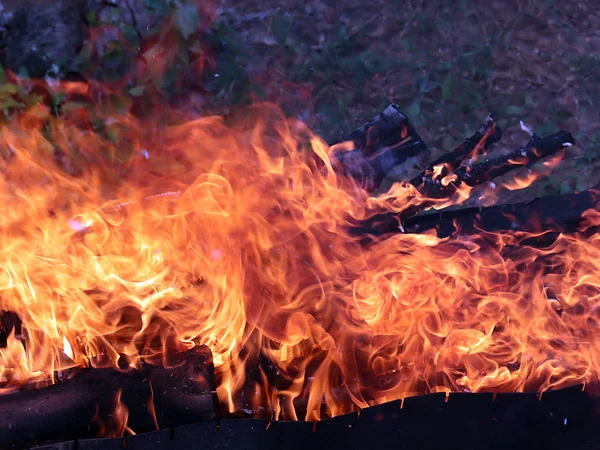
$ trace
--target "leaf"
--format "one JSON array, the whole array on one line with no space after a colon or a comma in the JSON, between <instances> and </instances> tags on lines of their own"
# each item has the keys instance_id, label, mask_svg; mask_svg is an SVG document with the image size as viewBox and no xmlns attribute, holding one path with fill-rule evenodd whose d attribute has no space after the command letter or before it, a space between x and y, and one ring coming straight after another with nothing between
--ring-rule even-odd
<instances>
[{"instance_id":1,"label":"leaf","mask_svg":"<svg viewBox=\"0 0 600 450\"><path fill-rule=\"evenodd\" d=\"M198 40L194 40L192 43L187 46L187 50L188 50L192 53L203 55L204 53L204 49L201 42Z\"/></svg>"},{"instance_id":2,"label":"leaf","mask_svg":"<svg viewBox=\"0 0 600 450\"><path fill-rule=\"evenodd\" d=\"M96 25L98 20L97 17L96 13L93 11L89 11L86 15L86 20L89 25L92 26Z\"/></svg>"},{"instance_id":3,"label":"leaf","mask_svg":"<svg viewBox=\"0 0 600 450\"><path fill-rule=\"evenodd\" d=\"M250 88L251 91L259 100L263 101L267 99L267 95L263 87L257 84L252 84Z\"/></svg>"},{"instance_id":4,"label":"leaf","mask_svg":"<svg viewBox=\"0 0 600 450\"><path fill-rule=\"evenodd\" d=\"M64 93L61 93L54 95L51 97L52 103L52 107L55 112L59 109L58 108L64 100L66 96L66 94Z\"/></svg>"},{"instance_id":5,"label":"leaf","mask_svg":"<svg viewBox=\"0 0 600 450\"><path fill-rule=\"evenodd\" d=\"M421 98L417 98L407 107L406 112L409 118L409 119L413 119L419 116L420 115L421 107Z\"/></svg>"},{"instance_id":6,"label":"leaf","mask_svg":"<svg viewBox=\"0 0 600 450\"><path fill-rule=\"evenodd\" d=\"M88 104L84 102L80 102L72 101L73 102L68 102L64 104L61 108L61 111L64 113L75 111L79 109L84 108L89 106Z\"/></svg>"},{"instance_id":7,"label":"leaf","mask_svg":"<svg viewBox=\"0 0 600 450\"><path fill-rule=\"evenodd\" d=\"M124 26L123 29L123 34L125 38L128 43L137 43L139 40L139 36L137 32L133 26L128 24L128 25Z\"/></svg>"},{"instance_id":8,"label":"leaf","mask_svg":"<svg viewBox=\"0 0 600 450\"><path fill-rule=\"evenodd\" d=\"M554 120L550 119L534 129L534 133L539 136L546 136L554 132L556 127Z\"/></svg>"},{"instance_id":9,"label":"leaf","mask_svg":"<svg viewBox=\"0 0 600 450\"><path fill-rule=\"evenodd\" d=\"M417 88L420 93L424 93L427 92L427 87L429 83L429 77L427 73L426 72L423 76L418 78L417 81Z\"/></svg>"},{"instance_id":10,"label":"leaf","mask_svg":"<svg viewBox=\"0 0 600 450\"><path fill-rule=\"evenodd\" d=\"M4 93L15 94L18 92L18 86L12 83L6 83L1 86L0 87L0 93Z\"/></svg>"},{"instance_id":11,"label":"leaf","mask_svg":"<svg viewBox=\"0 0 600 450\"><path fill-rule=\"evenodd\" d=\"M174 23L175 27L185 39L188 39L193 33L197 31L199 23L199 15L196 6L190 4L188 5L183 5L176 10L174 16Z\"/></svg>"},{"instance_id":12,"label":"leaf","mask_svg":"<svg viewBox=\"0 0 600 450\"><path fill-rule=\"evenodd\" d=\"M160 14L166 14L168 11L168 5L166 0L146 0L146 1L144 6L148 9L158 12Z\"/></svg>"},{"instance_id":13,"label":"leaf","mask_svg":"<svg viewBox=\"0 0 600 450\"><path fill-rule=\"evenodd\" d=\"M430 92L436 88L439 84L438 82L434 81L430 81L429 76L426 72L423 76L417 79L417 88L419 92L423 94L426 93Z\"/></svg>"},{"instance_id":14,"label":"leaf","mask_svg":"<svg viewBox=\"0 0 600 450\"><path fill-rule=\"evenodd\" d=\"M442 141L442 148L446 149L450 149L454 148L457 144L457 140L454 138L448 133L446 133Z\"/></svg>"},{"instance_id":15,"label":"leaf","mask_svg":"<svg viewBox=\"0 0 600 450\"><path fill-rule=\"evenodd\" d=\"M560 194L563 195L571 193L573 191L568 180L564 180L560 185Z\"/></svg>"},{"instance_id":16,"label":"leaf","mask_svg":"<svg viewBox=\"0 0 600 450\"><path fill-rule=\"evenodd\" d=\"M105 130L105 132L108 138L112 143L117 144L118 144L120 140L121 134L120 130L116 127L110 127Z\"/></svg>"},{"instance_id":17,"label":"leaf","mask_svg":"<svg viewBox=\"0 0 600 450\"><path fill-rule=\"evenodd\" d=\"M45 119L49 117L49 108L39 103L34 103L36 104L31 105L27 111L27 114L34 117L41 119Z\"/></svg>"},{"instance_id":18,"label":"leaf","mask_svg":"<svg viewBox=\"0 0 600 450\"><path fill-rule=\"evenodd\" d=\"M290 21L282 11L278 10L272 20L271 25L271 30L273 34L274 38L278 45L284 46L286 42L288 37L290 26L291 25Z\"/></svg>"},{"instance_id":19,"label":"leaf","mask_svg":"<svg viewBox=\"0 0 600 450\"><path fill-rule=\"evenodd\" d=\"M585 190L589 187L590 183L589 178L587 177L578 177L576 180L576 187L575 185L576 192L581 192Z\"/></svg>"},{"instance_id":20,"label":"leaf","mask_svg":"<svg viewBox=\"0 0 600 450\"><path fill-rule=\"evenodd\" d=\"M159 57L162 51L163 51L160 45L161 44L157 44L152 47L151 47L142 54L142 57L147 61L151 61L154 57Z\"/></svg>"},{"instance_id":21,"label":"leaf","mask_svg":"<svg viewBox=\"0 0 600 450\"><path fill-rule=\"evenodd\" d=\"M42 95L36 94L31 94L25 98L25 105L26 107L30 107L38 104L39 103L43 102L44 98Z\"/></svg>"},{"instance_id":22,"label":"leaf","mask_svg":"<svg viewBox=\"0 0 600 450\"><path fill-rule=\"evenodd\" d=\"M442 97L444 101L448 100L450 97L452 93L453 87L453 76L451 72L446 76L446 77L443 83L442 88Z\"/></svg>"},{"instance_id":23,"label":"leaf","mask_svg":"<svg viewBox=\"0 0 600 450\"><path fill-rule=\"evenodd\" d=\"M129 94L135 97L139 97L142 96L145 90L146 86L144 85L139 85L129 89Z\"/></svg>"},{"instance_id":24,"label":"leaf","mask_svg":"<svg viewBox=\"0 0 600 450\"><path fill-rule=\"evenodd\" d=\"M8 97L8 98L3 99L1 105L2 109L20 108L24 106L23 104L17 101L13 98L12 97Z\"/></svg>"},{"instance_id":25,"label":"leaf","mask_svg":"<svg viewBox=\"0 0 600 450\"><path fill-rule=\"evenodd\" d=\"M510 105L505 108L505 112L507 115L511 115L520 116L525 115L525 110L522 108L518 106L514 105Z\"/></svg>"}]
</instances>

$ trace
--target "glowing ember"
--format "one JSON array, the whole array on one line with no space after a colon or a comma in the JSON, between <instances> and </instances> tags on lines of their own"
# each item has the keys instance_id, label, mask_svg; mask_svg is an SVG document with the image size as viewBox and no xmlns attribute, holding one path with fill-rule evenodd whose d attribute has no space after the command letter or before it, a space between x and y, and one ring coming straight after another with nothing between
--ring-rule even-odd
<instances>
[{"instance_id":1,"label":"glowing ember","mask_svg":"<svg viewBox=\"0 0 600 450\"><path fill-rule=\"evenodd\" d=\"M218 377L218 395L231 411L274 411L275 418L319 419L375 404L425 392L544 390L597 379L600 366L600 307L600 238L580 235L560 236L550 248L538 249L519 244L527 235L517 234L440 240L430 235L395 234L365 248L349 231L351 221L389 210L402 210L420 200L413 187L396 184L388 194L375 199L333 171L328 147L298 122L285 120L273 106L256 106L244 113L248 120L228 127L216 116L166 128L130 117L119 118L120 143L105 141L81 123L52 119L51 130L67 153L57 157L34 120L20 120L3 127L1 145L12 150L1 163L0 200L4 206L0 222L0 311L14 311L23 322L23 335L10 334L6 347L0 349L0 384L7 391L32 379L53 379L55 371L75 366L116 366L120 355L127 355L132 365L145 361L167 364L169 352L206 344L212 349ZM118 436L127 432L127 409L120 407ZM469 196L470 187L458 192L458 202ZM589 214L589 223L598 223L598 215Z\"/></svg>"}]
</instances>

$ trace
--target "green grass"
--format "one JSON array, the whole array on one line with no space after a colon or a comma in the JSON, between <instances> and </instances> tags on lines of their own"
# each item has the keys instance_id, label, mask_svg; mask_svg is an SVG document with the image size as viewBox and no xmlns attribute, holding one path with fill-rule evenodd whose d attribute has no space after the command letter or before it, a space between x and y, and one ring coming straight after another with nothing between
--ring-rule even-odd
<instances>
[{"instance_id":1,"label":"green grass","mask_svg":"<svg viewBox=\"0 0 600 450\"><path fill-rule=\"evenodd\" d=\"M517 128L521 119L543 136L564 128L576 136L578 143L558 172L530 190L538 195L582 189L600 182L599 170L600 118L600 57L596 33L600 19L589 12L595 6L592 0L577 2L536 0L477 3L464 0L456 2L411 2L412 7L401 8L392 0L370 0L368 8L364 2L339 2L317 6L294 2L223 1L223 10L201 33L198 29L199 17L189 3L181 9L170 9L165 0L148 0L147 7L173 19L171 31L151 30L153 45L143 48L142 61L165 56L165 48L174 48L164 72L148 72L124 87L122 104L115 106L116 113L131 105L147 102L145 111L155 105L157 96L167 103L194 88L205 97L203 113L225 114L255 100L277 102L290 115L300 117L327 140L336 139L363 123L391 102L398 103L409 116L431 149L421 164L458 144L475 130L483 117L492 112L506 132L500 147L515 148L527 139ZM81 72L104 77L113 69L130 65L140 44L139 35L132 31L124 34L130 44L107 43L108 50L99 61L90 45L83 48L78 62ZM0 103L6 115L26 109L38 99L30 99L19 86L7 84L0 91ZM203 60L203 73L194 72ZM93 16L89 19L96 26L101 26Z\"/></svg>"}]
</instances>

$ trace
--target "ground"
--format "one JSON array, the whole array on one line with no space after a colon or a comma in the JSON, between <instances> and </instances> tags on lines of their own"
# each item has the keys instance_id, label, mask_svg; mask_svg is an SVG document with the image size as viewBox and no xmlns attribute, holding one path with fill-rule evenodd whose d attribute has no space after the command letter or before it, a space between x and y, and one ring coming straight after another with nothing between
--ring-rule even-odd
<instances>
[{"instance_id":1,"label":"ground","mask_svg":"<svg viewBox=\"0 0 600 450\"><path fill-rule=\"evenodd\" d=\"M513 201L529 197L585 189L600 182L600 119L600 30L600 6L596 0L573 1L565 0L440 1L408 0L305 0L217 0L200 2L202 39L210 41L212 51L206 57L202 87L195 96L200 114L225 114L252 100L267 100L279 103L291 115L300 117L330 142L363 123L393 101L410 117L431 151L399 174L412 175L417 168L470 135L489 112L506 132L496 151L518 148L528 140L518 125L521 120L542 136L563 129L573 133L578 143L549 177L523 192L501 195L503 201ZM177 15L174 24L185 38L177 45L189 47L179 64L189 64L189 54L202 54L191 37L194 24L186 13ZM126 10L145 8L156 14L167 0L128 1ZM130 95L141 96L145 89L134 88ZM93 25L107 17L88 18ZM135 41L141 30L129 30ZM113 49L107 55L115 59Z\"/></svg>"},{"instance_id":2,"label":"ground","mask_svg":"<svg viewBox=\"0 0 600 450\"><path fill-rule=\"evenodd\" d=\"M232 51L224 57L216 73L230 72L226 77L250 78L249 89L265 92L268 98L281 100L291 112L302 117L328 139L339 137L378 112L391 102L397 103L408 114L431 149L428 159L454 146L473 131L490 111L507 133L497 149L513 149L527 142L527 135L520 130L520 119L542 136L563 129L576 136L577 144L553 174L525 195L539 195L585 189L599 182L600 111L597 104L600 100L600 6L596 1L506 0L495 2L459 1L454 2L378 0L321 1L242 1L224 0L221 16L213 26L229 40Z\"/></svg>"}]
</instances>

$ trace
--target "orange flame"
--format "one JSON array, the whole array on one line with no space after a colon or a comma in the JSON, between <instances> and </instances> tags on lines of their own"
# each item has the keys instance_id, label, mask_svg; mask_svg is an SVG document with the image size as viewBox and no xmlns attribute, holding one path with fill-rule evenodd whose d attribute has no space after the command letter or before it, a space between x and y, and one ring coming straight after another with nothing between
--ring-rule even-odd
<instances>
[{"instance_id":1,"label":"orange flame","mask_svg":"<svg viewBox=\"0 0 600 450\"><path fill-rule=\"evenodd\" d=\"M121 400L122 390L118 390L115 397L115 401L116 405L113 414L112 418L114 422L114 429L109 432L107 437L124 437L126 432L131 435L137 434L128 426L129 411L125 404Z\"/></svg>"},{"instance_id":2,"label":"orange flame","mask_svg":"<svg viewBox=\"0 0 600 450\"><path fill-rule=\"evenodd\" d=\"M212 348L218 379L218 396L231 412L265 413L272 418L317 420L387 401L427 392L544 390L597 379L600 366L600 238L569 234L543 250L517 244L527 236L520 233L442 240L430 235L394 234L365 248L348 230L351 222L384 211L399 211L423 201L413 187L397 183L388 193L376 199L333 171L329 147L297 121L285 119L275 107L257 104L231 125L214 116L167 127L126 115L104 122L119 134L112 143L80 123L48 118L53 146L39 127L11 121L2 131L1 146L9 150L1 168L0 199L4 208L0 220L0 311L15 311L27 332L18 340L13 331L0 352L0 385L6 391L38 377L52 378L55 371L74 366L115 366L121 353L135 365L141 360L167 365L167 346L174 342L183 347L205 344ZM439 200L435 207L466 199L471 191L468 187L459 189L454 200ZM128 431L124 404L118 410L122 432ZM586 219L597 224L599 219L590 212Z\"/></svg>"},{"instance_id":3,"label":"orange flame","mask_svg":"<svg viewBox=\"0 0 600 450\"><path fill-rule=\"evenodd\" d=\"M126 405L122 401L122 391L120 388L115 394L114 400L115 404L113 409L107 420L102 420L98 405L96 408L96 412L92 420L98 427L100 435L110 438L123 438L127 432L130 436L136 434L128 425L129 411Z\"/></svg>"}]
</instances>

